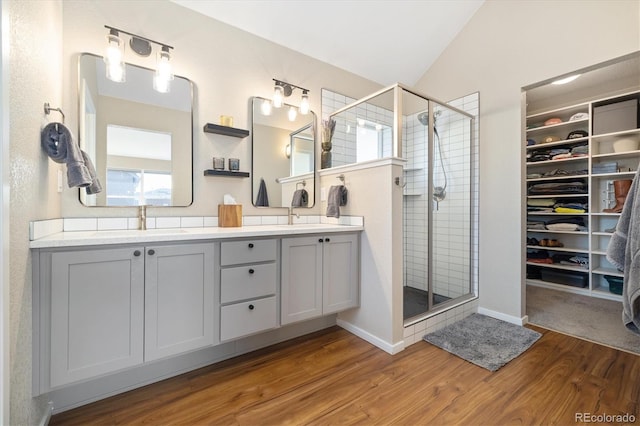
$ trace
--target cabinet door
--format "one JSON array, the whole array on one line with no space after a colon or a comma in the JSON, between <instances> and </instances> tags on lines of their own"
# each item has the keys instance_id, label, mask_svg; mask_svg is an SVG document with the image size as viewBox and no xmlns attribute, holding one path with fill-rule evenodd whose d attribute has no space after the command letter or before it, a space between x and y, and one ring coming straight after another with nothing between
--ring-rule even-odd
<instances>
[{"instance_id":1,"label":"cabinet door","mask_svg":"<svg viewBox=\"0 0 640 426\"><path fill-rule=\"evenodd\" d=\"M203 243L146 247L145 290L145 362L211 345L215 342L214 327L214 243Z\"/></svg>"},{"instance_id":2,"label":"cabinet door","mask_svg":"<svg viewBox=\"0 0 640 426\"><path fill-rule=\"evenodd\" d=\"M282 239L281 303L281 324L287 324L321 316L322 312L322 246L322 237L299 237Z\"/></svg>"},{"instance_id":3,"label":"cabinet door","mask_svg":"<svg viewBox=\"0 0 640 426\"><path fill-rule=\"evenodd\" d=\"M330 314L354 307L359 306L359 276L358 235L354 234L341 235L335 234L324 238L323 247L323 314Z\"/></svg>"},{"instance_id":4,"label":"cabinet door","mask_svg":"<svg viewBox=\"0 0 640 426\"><path fill-rule=\"evenodd\" d=\"M50 386L54 387L143 363L143 342L144 264L143 248L134 248L56 252L52 254L51 299L51 333Z\"/></svg>"}]
</instances>

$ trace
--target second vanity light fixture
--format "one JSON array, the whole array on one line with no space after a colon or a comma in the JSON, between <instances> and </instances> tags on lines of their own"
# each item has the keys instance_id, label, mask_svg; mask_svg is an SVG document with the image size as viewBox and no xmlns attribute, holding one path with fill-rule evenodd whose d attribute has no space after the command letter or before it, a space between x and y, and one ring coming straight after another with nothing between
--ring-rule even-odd
<instances>
[{"instance_id":1,"label":"second vanity light fixture","mask_svg":"<svg viewBox=\"0 0 640 426\"><path fill-rule=\"evenodd\" d=\"M304 115L308 114L310 110L309 99L309 90L299 86L276 79L272 79L275 83L273 97L271 101L267 100L264 101L261 107L262 113L265 115L270 115L272 106L278 108L282 107L284 98L290 96L296 88L301 90L302 92L300 107L298 109L300 113ZM295 107L291 106L288 112L288 117L290 121L294 121L297 115L297 111Z\"/></svg>"},{"instance_id":2,"label":"second vanity light fixture","mask_svg":"<svg viewBox=\"0 0 640 426\"><path fill-rule=\"evenodd\" d=\"M152 50L151 43L155 44L159 46L161 50L157 53L156 66L156 71L153 80L153 88L160 93L168 93L170 90L170 83L174 78L171 67L171 55L170 51L173 47L129 32L105 25L109 32L107 36L107 47L104 59L106 67L106 77L115 82L124 82L126 79L124 57L124 44L120 33L126 34L130 36L129 45L131 49L140 56L146 57L150 56Z\"/></svg>"}]
</instances>

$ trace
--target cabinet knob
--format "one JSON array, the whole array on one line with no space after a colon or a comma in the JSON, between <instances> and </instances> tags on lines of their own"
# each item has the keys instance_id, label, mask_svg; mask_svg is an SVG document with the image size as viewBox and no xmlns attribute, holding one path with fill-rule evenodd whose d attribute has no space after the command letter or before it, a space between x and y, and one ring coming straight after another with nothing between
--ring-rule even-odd
<instances>
[{"instance_id":1,"label":"cabinet knob","mask_svg":"<svg viewBox=\"0 0 640 426\"><path fill-rule=\"evenodd\" d=\"M322 243L324 240L321 238L319 238L318 241L320 243Z\"/></svg>"},{"instance_id":2,"label":"cabinet knob","mask_svg":"<svg viewBox=\"0 0 640 426\"><path fill-rule=\"evenodd\" d=\"M249 249L254 248L254 244L253 243L249 243L248 246Z\"/></svg>"},{"instance_id":3,"label":"cabinet knob","mask_svg":"<svg viewBox=\"0 0 640 426\"><path fill-rule=\"evenodd\" d=\"M250 268L248 272L250 273L248 274L253 274L255 272L254 269Z\"/></svg>"},{"instance_id":4,"label":"cabinet knob","mask_svg":"<svg viewBox=\"0 0 640 426\"><path fill-rule=\"evenodd\" d=\"M153 249L149 249L148 252L149 255L153 255L155 254L155 250Z\"/></svg>"},{"instance_id":5,"label":"cabinet knob","mask_svg":"<svg viewBox=\"0 0 640 426\"><path fill-rule=\"evenodd\" d=\"M330 242L330 238L325 238L324 242L325 241L326 242Z\"/></svg>"},{"instance_id":6,"label":"cabinet knob","mask_svg":"<svg viewBox=\"0 0 640 426\"><path fill-rule=\"evenodd\" d=\"M133 254L137 257L141 255L141 254L140 250L135 250Z\"/></svg>"},{"instance_id":7,"label":"cabinet knob","mask_svg":"<svg viewBox=\"0 0 640 426\"><path fill-rule=\"evenodd\" d=\"M254 310L254 308L255 308L253 304L251 304L248 306L249 310Z\"/></svg>"}]
</instances>

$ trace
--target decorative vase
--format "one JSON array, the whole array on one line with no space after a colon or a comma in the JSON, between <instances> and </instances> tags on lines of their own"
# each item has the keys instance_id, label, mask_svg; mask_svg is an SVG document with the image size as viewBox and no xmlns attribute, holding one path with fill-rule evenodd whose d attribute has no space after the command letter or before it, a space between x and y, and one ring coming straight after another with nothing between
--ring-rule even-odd
<instances>
[{"instance_id":1,"label":"decorative vase","mask_svg":"<svg viewBox=\"0 0 640 426\"><path fill-rule=\"evenodd\" d=\"M331 142L322 142L321 145L322 150L321 155L321 169L331 168L332 157L331 154L332 144Z\"/></svg>"}]
</instances>

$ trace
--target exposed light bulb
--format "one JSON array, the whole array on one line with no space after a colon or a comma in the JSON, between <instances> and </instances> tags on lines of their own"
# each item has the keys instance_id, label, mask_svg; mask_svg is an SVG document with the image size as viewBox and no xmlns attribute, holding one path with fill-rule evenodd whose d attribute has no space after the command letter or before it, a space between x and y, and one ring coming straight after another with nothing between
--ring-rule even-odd
<instances>
[{"instance_id":1,"label":"exposed light bulb","mask_svg":"<svg viewBox=\"0 0 640 426\"><path fill-rule=\"evenodd\" d=\"M106 67L106 77L115 82L124 82L126 77L125 72L125 65L123 61L123 52L124 46L119 37L118 32L114 30L112 29L107 37L107 47L104 59Z\"/></svg>"},{"instance_id":2,"label":"exposed light bulb","mask_svg":"<svg viewBox=\"0 0 640 426\"><path fill-rule=\"evenodd\" d=\"M288 119L291 121L295 121L295 120L297 116L297 111L295 107L291 106L289 109L288 114Z\"/></svg>"},{"instance_id":3,"label":"exposed light bulb","mask_svg":"<svg viewBox=\"0 0 640 426\"><path fill-rule=\"evenodd\" d=\"M156 73L154 79L154 89L161 93L167 93L170 89L170 81L174 79L170 60L171 58L168 46L162 46L161 50L158 54L156 69Z\"/></svg>"},{"instance_id":4,"label":"exposed light bulb","mask_svg":"<svg viewBox=\"0 0 640 426\"><path fill-rule=\"evenodd\" d=\"M270 100L264 99L261 105L261 111L263 115L267 116L271 115L272 109L272 104Z\"/></svg>"},{"instance_id":5,"label":"exposed light bulb","mask_svg":"<svg viewBox=\"0 0 640 426\"><path fill-rule=\"evenodd\" d=\"M309 113L310 109L308 93L305 89L303 92L300 107L300 112L303 116Z\"/></svg>"},{"instance_id":6,"label":"exposed light bulb","mask_svg":"<svg viewBox=\"0 0 640 426\"><path fill-rule=\"evenodd\" d=\"M276 85L274 88L273 101L273 106L277 108L280 108L283 104L283 89L280 85Z\"/></svg>"}]
</instances>

